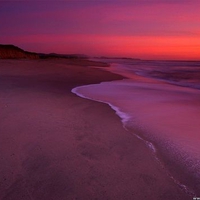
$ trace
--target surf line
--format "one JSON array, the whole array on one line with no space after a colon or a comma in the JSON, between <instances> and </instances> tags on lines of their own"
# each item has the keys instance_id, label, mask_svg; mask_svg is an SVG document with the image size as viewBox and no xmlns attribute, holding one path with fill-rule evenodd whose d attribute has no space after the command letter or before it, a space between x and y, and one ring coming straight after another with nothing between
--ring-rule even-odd
<instances>
[{"instance_id":1,"label":"surf line","mask_svg":"<svg viewBox=\"0 0 200 200\"><path fill-rule=\"evenodd\" d=\"M126 126L126 124L129 120L130 122L131 116L128 114L123 112L116 106L115 106L108 102L97 99L93 99L82 94L77 91L85 87L89 87L90 85L86 85L84 86L79 86L72 89L71 92L76 95L82 98L98 102L106 104L110 106L120 118L122 123L123 128L129 133L132 135L133 135L144 142L146 146L150 149L159 165L165 170L168 176L172 179L174 183L178 185L179 188L192 197L195 197L196 195L193 190L192 190L172 176L170 172L166 169L164 165L158 157L157 154L157 150L154 144L151 142L144 139L140 136L134 132L130 131ZM92 85L94 84L90 84Z\"/></svg>"}]
</instances>

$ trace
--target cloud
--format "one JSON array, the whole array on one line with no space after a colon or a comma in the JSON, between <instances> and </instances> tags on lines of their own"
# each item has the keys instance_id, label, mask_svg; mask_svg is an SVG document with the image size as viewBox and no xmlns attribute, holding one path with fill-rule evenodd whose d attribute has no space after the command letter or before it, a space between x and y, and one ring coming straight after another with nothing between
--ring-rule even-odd
<instances>
[{"instance_id":1,"label":"cloud","mask_svg":"<svg viewBox=\"0 0 200 200\"><path fill-rule=\"evenodd\" d=\"M189 1L181 0L146 0L124 1L119 0L97 1L80 1L75 1L47 1L37 2L33 1L21 2L6 1L0 2L0 18L2 19L0 25L0 43L12 43L22 45L30 50L36 51L39 49L46 52L57 51L61 53L69 52L82 53L85 51L89 54L95 53L98 54L126 54L135 55L144 54L161 53L173 52L174 54L182 51L189 52L198 52L196 44L200 45L198 38L200 31L200 2L193 0Z\"/></svg>"}]
</instances>

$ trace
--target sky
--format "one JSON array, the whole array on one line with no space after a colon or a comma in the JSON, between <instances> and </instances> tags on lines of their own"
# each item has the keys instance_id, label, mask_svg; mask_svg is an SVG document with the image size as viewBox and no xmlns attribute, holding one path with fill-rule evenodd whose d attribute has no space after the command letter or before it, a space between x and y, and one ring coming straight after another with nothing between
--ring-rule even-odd
<instances>
[{"instance_id":1,"label":"sky","mask_svg":"<svg viewBox=\"0 0 200 200\"><path fill-rule=\"evenodd\" d=\"M133 0L129 1L123 0L93 0L43 1L35 1L31 0L21 1L0 1L0 44L13 44L28 51L48 53L57 52L55 53L69 54L74 53L95 56L128 57L146 59L161 59L194 60L200 60L200 0Z\"/></svg>"}]
</instances>

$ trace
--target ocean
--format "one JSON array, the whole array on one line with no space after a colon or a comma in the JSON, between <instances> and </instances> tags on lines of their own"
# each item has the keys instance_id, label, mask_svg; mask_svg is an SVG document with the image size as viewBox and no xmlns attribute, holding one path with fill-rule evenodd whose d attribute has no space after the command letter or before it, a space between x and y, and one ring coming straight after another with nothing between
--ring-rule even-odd
<instances>
[{"instance_id":1,"label":"ocean","mask_svg":"<svg viewBox=\"0 0 200 200\"><path fill-rule=\"evenodd\" d=\"M185 191L193 195L200 195L200 62L196 61L155 61L126 59L98 59L98 61L102 61L110 63L110 67L101 69L125 76L123 80L112 81L77 87L71 91L81 97L108 104L116 113L121 119L124 128L128 130L136 137L144 141L154 155L156 160L162 167L166 169L166 173Z\"/></svg>"}]
</instances>

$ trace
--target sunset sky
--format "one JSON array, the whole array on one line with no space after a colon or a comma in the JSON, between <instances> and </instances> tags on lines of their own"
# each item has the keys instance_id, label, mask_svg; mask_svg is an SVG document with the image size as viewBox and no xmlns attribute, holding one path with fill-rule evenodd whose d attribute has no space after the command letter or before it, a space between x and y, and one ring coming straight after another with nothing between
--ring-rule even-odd
<instances>
[{"instance_id":1,"label":"sunset sky","mask_svg":"<svg viewBox=\"0 0 200 200\"><path fill-rule=\"evenodd\" d=\"M52 52L61 53L79 53L94 56L116 56L135 57L145 59L189 59L200 60L200 0L134 0L130 1L114 0L88 0L60 1L28 1L0 1L0 44L14 44L26 50L31 51L50 53Z\"/></svg>"}]
</instances>

